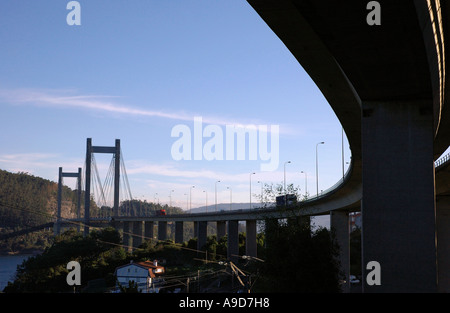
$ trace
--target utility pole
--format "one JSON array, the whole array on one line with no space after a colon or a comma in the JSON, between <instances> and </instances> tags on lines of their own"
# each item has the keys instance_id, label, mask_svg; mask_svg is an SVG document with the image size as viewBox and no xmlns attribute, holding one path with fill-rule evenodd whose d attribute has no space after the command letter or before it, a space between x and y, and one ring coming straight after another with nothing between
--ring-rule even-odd
<instances>
[{"instance_id":1,"label":"utility pole","mask_svg":"<svg viewBox=\"0 0 450 313\"><path fill-rule=\"evenodd\" d=\"M200 292L200 270L198 270L197 277L198 285L197 283L198 288L197 292Z\"/></svg>"}]
</instances>

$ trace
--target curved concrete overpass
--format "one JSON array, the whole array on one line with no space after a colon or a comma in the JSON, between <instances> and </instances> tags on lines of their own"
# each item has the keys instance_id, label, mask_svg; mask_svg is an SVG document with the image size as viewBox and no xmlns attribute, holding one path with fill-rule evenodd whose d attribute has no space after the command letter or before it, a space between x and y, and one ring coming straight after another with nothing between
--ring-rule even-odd
<instances>
[{"instance_id":1,"label":"curved concrete overpass","mask_svg":"<svg viewBox=\"0 0 450 313\"><path fill-rule=\"evenodd\" d=\"M448 72L450 47L445 49L445 39L450 39L450 3L437 0L414 0L378 1L381 5L381 25L369 26L366 19L369 12L366 6L369 1L353 0L344 1L318 0L247 0L250 4L298 61L324 95L346 132L352 155L350 167L342 182L321 196L301 203L293 214L311 216L331 213L331 222L336 226L338 239L343 245L344 262L348 273L348 212L361 210L363 215L363 278L366 262L377 261L381 265L382 285L364 285L365 291L386 292L425 292L450 289L450 251L440 250L439 243L446 243L446 237L450 248L450 233L438 233L443 229L450 229L450 196L450 181L447 166L440 166L435 174L433 163L450 145L450 109L448 93L450 79L444 77ZM255 220L263 218L281 218L290 216L292 212L269 209L259 209L158 217L116 217L128 227L137 221L138 233L142 233L142 222L160 222L163 231L168 220L179 224L188 221L198 222L198 236L206 239L206 222L217 221L223 231L225 221L229 222L229 249L233 240L237 241L237 222L244 219L251 223L251 236L256 237Z\"/></svg>"},{"instance_id":2,"label":"curved concrete overpass","mask_svg":"<svg viewBox=\"0 0 450 313\"><path fill-rule=\"evenodd\" d=\"M368 11L359 1L348 1L344 4L327 1L252 0L248 1L294 56L320 89L339 119L345 130L352 154L351 164L344 180L339 182L330 190L318 198L313 198L299 204L297 214L311 216L325 214L335 210L356 211L360 209L362 194L362 141L361 137L362 99L373 101L380 99L388 99L399 102L406 98L421 101L425 106L435 106L434 111L439 110L440 123L434 122L435 135L433 153L433 158L437 159L450 144L450 116L449 107L435 101L432 92L432 77L429 73L427 56L424 50L423 34L419 26L419 16L412 1L397 1L388 5L387 12L401 12L400 19L385 23L389 24L381 33L368 28L366 31L370 36L361 31L355 32L359 25L367 28L365 17ZM218 220L243 219L271 213L275 209L243 210L239 212L215 212L163 217L148 217L152 219L190 221L203 219ZM411 30L403 41L399 40L412 23L417 27ZM449 20L449 8L443 8L445 21ZM400 64L401 69L392 73L393 65ZM134 220L138 217L119 217L120 220ZM401 152L395 158L402 158L405 153ZM384 58L380 59L380 53L384 49ZM334 34L344 34L345 40L341 37ZM356 46L358 50L347 53ZM352 80L348 79L351 75L356 77ZM401 29L396 27L403 22ZM437 179L441 173L437 170ZM381 4L384 12L385 4ZM418 9L425 10L422 5ZM372 88L373 84L379 87ZM440 180L436 179L438 185Z\"/></svg>"},{"instance_id":3,"label":"curved concrete overpass","mask_svg":"<svg viewBox=\"0 0 450 313\"><path fill-rule=\"evenodd\" d=\"M381 9L381 25L370 26L367 21L369 1L248 0L250 4L280 39L314 81L327 100L346 131L352 154L352 171L344 184L328 197L310 203L319 213L323 207L332 206L329 211L358 206L362 201L363 225L363 264L373 261L380 262L384 279L380 286L364 284L365 291L402 291L438 291L438 285L443 286L450 263L439 259L439 242L444 242L436 231L435 219L439 229L439 202L436 208L435 192L447 192L442 184L446 171L436 171L436 181L433 163L450 145L450 132L448 96L448 64L450 47L446 49L445 42L450 36L450 7L448 2L431 0L378 1ZM436 259L436 236L438 255Z\"/></svg>"}]
</instances>

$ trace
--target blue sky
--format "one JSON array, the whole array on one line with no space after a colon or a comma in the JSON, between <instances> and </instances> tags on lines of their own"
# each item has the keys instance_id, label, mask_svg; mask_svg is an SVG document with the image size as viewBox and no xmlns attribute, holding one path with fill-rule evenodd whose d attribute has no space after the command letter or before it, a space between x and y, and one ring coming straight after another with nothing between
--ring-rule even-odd
<instances>
[{"instance_id":1,"label":"blue sky","mask_svg":"<svg viewBox=\"0 0 450 313\"><path fill-rule=\"evenodd\" d=\"M233 202L249 202L249 173L256 172L252 177L252 189L256 194L260 189L257 180L266 183L283 183L285 161L292 161L286 167L287 184L293 183L304 191L305 176L299 172L306 171L308 175L308 191L315 195L315 143L326 141L319 148L319 190L325 190L342 178L341 126L333 111L313 82L278 38L247 3L241 0L173 0L167 1L81 0L81 26L69 26L66 22L68 1L2 0L0 4L0 146L0 168L11 172L23 171L56 181L59 165L67 172L75 171L84 164L87 137L92 138L93 145L112 146L116 138L120 139L132 193L135 198L153 201L157 192L160 203L167 203L172 189L172 203L186 209L186 195L193 184L192 207L204 205L206 189L210 205L214 199L214 184L217 179L218 203L229 203L229 186L233 191ZM177 138L171 137L172 128L184 124L193 131L195 116L202 117L204 126L216 125L225 131L226 125L279 125L279 166L274 171L260 172L261 160L174 160L171 149ZM101 177L105 177L112 156L96 155ZM348 142L345 138L344 161L349 162ZM74 188L75 183L68 180L67 185Z\"/></svg>"}]
</instances>

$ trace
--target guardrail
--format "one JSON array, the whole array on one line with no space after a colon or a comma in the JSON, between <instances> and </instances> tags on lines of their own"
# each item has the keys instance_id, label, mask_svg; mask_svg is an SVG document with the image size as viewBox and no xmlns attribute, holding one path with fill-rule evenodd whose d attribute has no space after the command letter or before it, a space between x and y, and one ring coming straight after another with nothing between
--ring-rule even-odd
<instances>
[{"instance_id":1,"label":"guardrail","mask_svg":"<svg viewBox=\"0 0 450 313\"><path fill-rule=\"evenodd\" d=\"M450 153L449 153L436 160L435 162L435 166L436 170L437 168L442 166L446 164L446 163L450 161Z\"/></svg>"},{"instance_id":2,"label":"guardrail","mask_svg":"<svg viewBox=\"0 0 450 313\"><path fill-rule=\"evenodd\" d=\"M337 181L334 185L320 192L321 193L306 200L307 201L311 201L323 198L328 196L328 195L337 191L338 187L342 185L349 179L353 166L352 162L350 162L350 164L345 173L343 177Z\"/></svg>"},{"instance_id":3,"label":"guardrail","mask_svg":"<svg viewBox=\"0 0 450 313\"><path fill-rule=\"evenodd\" d=\"M335 192L350 178L353 167L352 161L345 173L343 177L337 181L334 185L322 191L317 195L312 196L299 202L305 205L309 204L326 197ZM222 210L218 212L214 212L213 214L220 214L224 215L237 214L235 213L242 214L253 212L256 210L265 211L263 210L269 211L275 209L276 205L275 204L257 208L241 209L228 211ZM125 218L146 217L150 217L158 219L173 218L190 216L195 215L193 216L211 215L213 212L200 212L196 213L192 213L174 214L166 216L121 216L115 218ZM91 217L90 220L93 221L111 221L113 217ZM68 219L73 222L78 221L84 222L84 217L79 219ZM450 153L449 158L450 160Z\"/></svg>"}]
</instances>

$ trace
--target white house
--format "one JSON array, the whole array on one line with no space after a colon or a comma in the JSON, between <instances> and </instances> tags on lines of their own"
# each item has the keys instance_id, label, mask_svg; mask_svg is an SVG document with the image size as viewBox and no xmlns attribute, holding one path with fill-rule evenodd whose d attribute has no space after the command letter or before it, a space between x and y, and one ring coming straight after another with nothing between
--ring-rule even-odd
<instances>
[{"instance_id":1,"label":"white house","mask_svg":"<svg viewBox=\"0 0 450 313\"><path fill-rule=\"evenodd\" d=\"M159 288L164 282L162 276L165 272L165 267L158 265L158 263L155 259L155 261L134 262L132 261L128 264L117 267L115 271L115 275L117 279L117 286L116 290L119 290L119 284L124 287L128 287L130 280L137 284L138 291L144 293L150 293L159 292Z\"/></svg>"}]
</instances>

